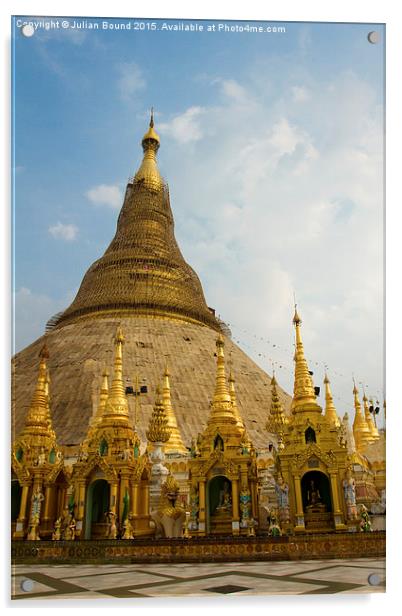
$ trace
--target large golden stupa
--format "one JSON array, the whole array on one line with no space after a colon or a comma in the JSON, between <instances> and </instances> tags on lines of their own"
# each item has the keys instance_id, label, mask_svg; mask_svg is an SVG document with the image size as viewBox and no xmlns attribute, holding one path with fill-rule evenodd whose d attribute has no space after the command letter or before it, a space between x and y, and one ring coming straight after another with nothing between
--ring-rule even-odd
<instances>
[{"instance_id":1,"label":"large golden stupa","mask_svg":"<svg viewBox=\"0 0 402 616\"><path fill-rule=\"evenodd\" d=\"M144 155L138 171L128 183L114 238L103 256L92 265L86 273L74 301L65 311L51 320L44 335L16 355L13 360L13 437L21 431L35 387L38 355L45 341L50 353L48 367L51 378L51 401L53 426L66 455L73 455L86 435L91 417L96 414L103 373L113 365L113 341L117 326L121 326L125 336L125 359L123 379L128 393L141 391L141 395L129 395L129 410L141 440L146 441L146 431L155 401L155 391L164 374L169 376L171 401L184 447L190 447L191 439L205 428L209 412L211 393L214 389L215 369L214 351L217 333L225 334L225 346L235 381L238 406L249 435L257 448L266 448L269 440L264 428L271 403L271 378L259 367L231 340L229 331L207 305L198 276L185 261L176 242L168 188L158 170L156 158L160 143L151 114L150 126L142 140ZM280 389L279 396L287 413L292 399Z\"/></svg>"}]
</instances>

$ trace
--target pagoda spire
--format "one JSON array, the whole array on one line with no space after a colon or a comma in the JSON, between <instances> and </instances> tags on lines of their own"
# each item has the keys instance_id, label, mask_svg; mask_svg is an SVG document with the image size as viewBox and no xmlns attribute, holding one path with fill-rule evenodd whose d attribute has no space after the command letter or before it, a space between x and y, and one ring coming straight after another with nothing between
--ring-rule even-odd
<instances>
[{"instance_id":1,"label":"pagoda spire","mask_svg":"<svg viewBox=\"0 0 402 616\"><path fill-rule=\"evenodd\" d=\"M158 386L156 390L156 396L153 411L149 423L148 429L146 432L147 439L152 443L166 443L169 439L171 434L171 430L168 424L168 418L165 411L160 387Z\"/></svg>"},{"instance_id":2,"label":"pagoda spire","mask_svg":"<svg viewBox=\"0 0 402 616\"><path fill-rule=\"evenodd\" d=\"M124 337L120 325L117 329L114 342L115 349L114 360L114 367L112 383L106 402L103 414L103 418L108 419L112 417L117 420L124 421L124 423L128 423L129 413L128 404L123 381L123 372L122 349L124 341Z\"/></svg>"},{"instance_id":3,"label":"pagoda spire","mask_svg":"<svg viewBox=\"0 0 402 616\"><path fill-rule=\"evenodd\" d=\"M271 432L273 434L283 434L284 427L287 423L287 421L281 400L278 393L277 386L278 384L275 377L275 370L272 371L271 388L271 406L270 408L267 422L265 426L267 430L267 432Z\"/></svg>"},{"instance_id":4,"label":"pagoda spire","mask_svg":"<svg viewBox=\"0 0 402 616\"><path fill-rule=\"evenodd\" d=\"M171 400L170 379L170 374L167 362L166 363L163 375L162 396L163 404L168 421L168 426L170 430L170 436L165 446L165 453L169 453L173 452L187 454L189 450L184 446L178 426L175 412L172 406Z\"/></svg>"},{"instance_id":5,"label":"pagoda spire","mask_svg":"<svg viewBox=\"0 0 402 616\"><path fill-rule=\"evenodd\" d=\"M239 409L237 404L237 400L235 386L235 379L233 373L232 366L230 370L228 382L229 382L229 395L230 395L233 412L237 422L237 424L240 428L245 429L245 425Z\"/></svg>"},{"instance_id":6,"label":"pagoda spire","mask_svg":"<svg viewBox=\"0 0 402 616\"><path fill-rule=\"evenodd\" d=\"M340 426L340 422L333 400L333 398L330 386L330 381L328 377L327 373L325 373L324 381L325 389L325 399L326 403L325 408L325 416L333 426L338 427Z\"/></svg>"},{"instance_id":7,"label":"pagoda spire","mask_svg":"<svg viewBox=\"0 0 402 616\"><path fill-rule=\"evenodd\" d=\"M360 453L371 440L371 434L370 429L366 422L364 415L362 414L361 405L359 398L359 393L355 381L353 390L354 400L355 415L353 425L353 432L357 449Z\"/></svg>"},{"instance_id":8,"label":"pagoda spire","mask_svg":"<svg viewBox=\"0 0 402 616\"><path fill-rule=\"evenodd\" d=\"M378 440L379 434L374 422L373 418L370 413L369 406L369 401L366 395L365 390L363 386L363 401L364 415L366 423L369 428L371 436L373 441ZM373 402L374 401L370 400L370 405L374 408Z\"/></svg>"},{"instance_id":9,"label":"pagoda spire","mask_svg":"<svg viewBox=\"0 0 402 616\"><path fill-rule=\"evenodd\" d=\"M344 438L346 442L346 446L348 454L351 455L356 452L356 447L353 430L349 422L349 416L346 411L342 420L342 430Z\"/></svg>"},{"instance_id":10,"label":"pagoda spire","mask_svg":"<svg viewBox=\"0 0 402 616\"><path fill-rule=\"evenodd\" d=\"M157 165L156 158L157 152L160 146L160 139L154 128L154 120L153 109L152 107L150 121L148 131L143 135L142 144L144 154L142 162L134 178L134 182L141 182L144 187L156 192L163 190L164 184Z\"/></svg>"},{"instance_id":11,"label":"pagoda spire","mask_svg":"<svg viewBox=\"0 0 402 616\"><path fill-rule=\"evenodd\" d=\"M211 407L211 411L208 423L218 424L221 423L228 423L238 424L232 406L232 400L228 388L226 374L224 352L224 341L223 337L220 333L216 340L216 351L217 363L215 389Z\"/></svg>"},{"instance_id":12,"label":"pagoda spire","mask_svg":"<svg viewBox=\"0 0 402 616\"><path fill-rule=\"evenodd\" d=\"M24 438L28 436L33 437L38 436L43 437L48 437L52 440L55 440L55 433L53 429L50 413L49 396L49 379L47 367L47 361L49 357L49 353L46 343L42 348L39 354L40 360L38 377L35 389L25 422L24 428L21 434Z\"/></svg>"},{"instance_id":13,"label":"pagoda spire","mask_svg":"<svg viewBox=\"0 0 402 616\"><path fill-rule=\"evenodd\" d=\"M313 382L304 353L304 349L301 334L301 319L297 311L297 307L295 304L295 311L293 319L293 323L295 327L296 346L294 359L295 363L294 394L292 404L292 409L296 412L299 410L303 410L308 407L308 411L315 410L321 413L321 409L316 402L316 397Z\"/></svg>"}]
</instances>

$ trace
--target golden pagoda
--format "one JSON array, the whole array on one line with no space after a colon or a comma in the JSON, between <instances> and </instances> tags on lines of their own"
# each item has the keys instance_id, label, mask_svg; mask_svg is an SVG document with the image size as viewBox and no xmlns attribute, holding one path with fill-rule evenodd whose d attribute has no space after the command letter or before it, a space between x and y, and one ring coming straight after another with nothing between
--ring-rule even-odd
<instances>
[{"instance_id":1,"label":"golden pagoda","mask_svg":"<svg viewBox=\"0 0 402 616\"><path fill-rule=\"evenodd\" d=\"M215 316L215 311L207 305L198 276L184 260L176 241L168 186L158 170L157 155L161 143L152 116L149 127L142 140L143 157L138 169L128 182L114 237L104 254L87 270L73 303L62 313L48 321L46 339L52 351L49 367L52 375L52 399L53 423L66 458L74 458L87 434L89 425L94 416L93 407L94 388L105 366L110 364L110 341L120 323L126 335L125 358L126 375L141 374L141 411L136 428L143 447L146 442L146 430L153 407L153 395L165 368L165 358L168 353L174 378L170 404L165 390L166 408L172 433L172 446L184 455L193 438L207 421L208 410L203 401L214 386L214 361L210 351L218 332L228 332L228 328ZM239 411L248 433L257 448L265 446L264 438L258 427L264 420L271 401L268 375L258 366L227 335L226 348L236 366L243 366L235 376ZM13 357L13 429L15 435L22 429L36 378L36 357L45 340L41 337ZM290 397L280 390L285 413L289 413ZM127 375L123 386L134 388L134 383ZM172 407L180 434L176 430L169 403ZM167 442L166 452L174 453ZM251 388L249 374L253 375Z\"/></svg>"},{"instance_id":2,"label":"golden pagoda","mask_svg":"<svg viewBox=\"0 0 402 616\"><path fill-rule=\"evenodd\" d=\"M151 535L153 531L150 526L149 496L150 463L147 455L140 455L140 440L130 421L128 403L123 381L123 351L124 336L119 326L115 335L114 367L112 383L109 390L106 370L104 371L98 411L90 427L79 457L73 468L71 481L74 487L74 508L76 524L76 537L88 539L115 538L108 535L110 527L110 519L112 516L118 533L122 530L124 522L129 518L133 536Z\"/></svg>"},{"instance_id":3,"label":"golden pagoda","mask_svg":"<svg viewBox=\"0 0 402 616\"><path fill-rule=\"evenodd\" d=\"M322 414L322 408L318 405L312 377L304 353L304 348L301 336L301 320L295 307L293 322L295 327L296 349L294 358L295 362L294 393L292 404L292 414L284 430L283 449L279 450L277 458L277 466L281 481L281 490L286 486L286 499L295 532L318 532L344 529L347 511L343 497L342 482L347 466L347 452L345 444L341 444L341 427L335 426L330 414Z\"/></svg>"},{"instance_id":4,"label":"golden pagoda","mask_svg":"<svg viewBox=\"0 0 402 616\"><path fill-rule=\"evenodd\" d=\"M202 536L206 534L248 534L259 521L256 452L251 442L244 439L244 427L239 424L239 418L234 411L233 404L234 400L229 391L224 358L224 338L220 333L216 341L216 354L217 360L215 389L206 426L200 436L197 454L189 461L189 470L191 479L190 498L192 505L192 522L191 529L193 533Z\"/></svg>"},{"instance_id":5,"label":"golden pagoda","mask_svg":"<svg viewBox=\"0 0 402 616\"><path fill-rule=\"evenodd\" d=\"M49 385L50 378L47 366L49 352L45 343L40 352L40 363L36 386L26 418L24 428L12 444L12 532L14 538L21 539L25 537L28 530L28 539L47 539L52 530L52 523L62 512L67 495L68 475L64 468L62 453L58 445L51 418Z\"/></svg>"}]
</instances>

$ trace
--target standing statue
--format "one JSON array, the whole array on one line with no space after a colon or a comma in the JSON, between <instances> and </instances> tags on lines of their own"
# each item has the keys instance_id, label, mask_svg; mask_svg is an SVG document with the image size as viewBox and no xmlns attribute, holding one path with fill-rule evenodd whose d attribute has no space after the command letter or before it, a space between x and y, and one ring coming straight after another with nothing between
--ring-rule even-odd
<instances>
[{"instance_id":1,"label":"standing statue","mask_svg":"<svg viewBox=\"0 0 402 616\"><path fill-rule=\"evenodd\" d=\"M59 541L61 538L61 528L62 520L60 516L55 522L54 526L54 530L52 534L52 540L57 541Z\"/></svg>"},{"instance_id":2,"label":"standing statue","mask_svg":"<svg viewBox=\"0 0 402 616\"><path fill-rule=\"evenodd\" d=\"M249 490L247 486L243 486L240 493L240 509L241 515L240 526L247 529L249 521L251 517L251 495Z\"/></svg>"},{"instance_id":3,"label":"standing statue","mask_svg":"<svg viewBox=\"0 0 402 616\"><path fill-rule=\"evenodd\" d=\"M108 521L107 538L112 540L117 539L117 529L116 514L112 511L110 511L106 514Z\"/></svg>"},{"instance_id":4,"label":"standing statue","mask_svg":"<svg viewBox=\"0 0 402 616\"><path fill-rule=\"evenodd\" d=\"M360 531L363 532L370 532L372 531L371 522L369 518L368 510L364 504L360 504Z\"/></svg>"},{"instance_id":5,"label":"standing statue","mask_svg":"<svg viewBox=\"0 0 402 616\"><path fill-rule=\"evenodd\" d=\"M31 513L32 517L36 515L37 515L39 521L40 517L40 514L42 503L44 499L44 496L39 487L38 485L32 497L32 508Z\"/></svg>"},{"instance_id":6,"label":"standing statue","mask_svg":"<svg viewBox=\"0 0 402 616\"><path fill-rule=\"evenodd\" d=\"M277 498L279 511L279 518L282 523L287 523L290 521L289 498L289 488L288 484L284 480L282 474L278 475L278 480L275 484L275 490Z\"/></svg>"},{"instance_id":7,"label":"standing statue","mask_svg":"<svg viewBox=\"0 0 402 616\"><path fill-rule=\"evenodd\" d=\"M343 486L345 502L347 507L347 519L352 520L356 520L358 516L357 514L356 499L356 486L355 481L352 475L351 467L349 466L346 471L345 478L343 481Z\"/></svg>"},{"instance_id":8,"label":"standing statue","mask_svg":"<svg viewBox=\"0 0 402 616\"><path fill-rule=\"evenodd\" d=\"M251 537L255 537L256 535L255 530L256 522L253 518L249 518L251 519L248 522L248 536Z\"/></svg>"},{"instance_id":9,"label":"standing statue","mask_svg":"<svg viewBox=\"0 0 402 616\"><path fill-rule=\"evenodd\" d=\"M67 519L65 529L64 527L63 538L64 540L73 541L75 540L75 535L76 523L74 517L70 514L69 514Z\"/></svg>"},{"instance_id":10,"label":"standing statue","mask_svg":"<svg viewBox=\"0 0 402 616\"><path fill-rule=\"evenodd\" d=\"M39 486L37 486L32 496L32 503L30 520L29 525L29 530L27 540L40 540L39 530L40 520L40 516L41 508L44 497Z\"/></svg>"}]
</instances>

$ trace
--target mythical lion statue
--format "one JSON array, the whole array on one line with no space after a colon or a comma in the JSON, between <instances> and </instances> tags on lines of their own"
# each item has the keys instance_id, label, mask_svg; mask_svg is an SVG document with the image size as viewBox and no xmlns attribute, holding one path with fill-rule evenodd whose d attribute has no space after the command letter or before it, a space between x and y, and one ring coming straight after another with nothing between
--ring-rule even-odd
<instances>
[{"instance_id":1,"label":"mythical lion statue","mask_svg":"<svg viewBox=\"0 0 402 616\"><path fill-rule=\"evenodd\" d=\"M173 475L169 474L162 485L158 508L157 510L151 512L151 517L155 524L155 535L157 538L162 537L173 538L182 536L183 530L183 526L185 519L185 510L181 507L176 505L179 490L179 486Z\"/></svg>"}]
</instances>

